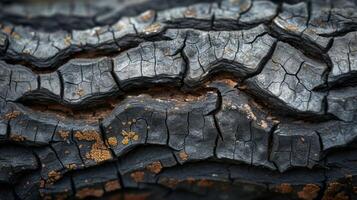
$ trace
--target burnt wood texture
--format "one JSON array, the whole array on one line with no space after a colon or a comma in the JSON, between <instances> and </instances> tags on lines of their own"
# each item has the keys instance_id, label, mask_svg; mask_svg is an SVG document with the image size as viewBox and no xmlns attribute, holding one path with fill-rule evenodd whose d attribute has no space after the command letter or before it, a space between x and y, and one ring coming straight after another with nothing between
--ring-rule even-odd
<instances>
[{"instance_id":1,"label":"burnt wood texture","mask_svg":"<svg viewBox=\"0 0 357 200\"><path fill-rule=\"evenodd\" d=\"M0 200L65 199L230 199L250 200L263 199L344 200L357 198L357 0L272 1L268 0L205 0L201 1L129 0L37 1L0 1Z\"/></svg>"}]
</instances>

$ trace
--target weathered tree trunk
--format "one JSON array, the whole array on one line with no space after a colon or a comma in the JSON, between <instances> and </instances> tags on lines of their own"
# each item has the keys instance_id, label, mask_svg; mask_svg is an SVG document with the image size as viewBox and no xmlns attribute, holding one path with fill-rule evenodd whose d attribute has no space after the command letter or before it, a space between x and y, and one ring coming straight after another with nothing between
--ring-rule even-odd
<instances>
[{"instance_id":1,"label":"weathered tree trunk","mask_svg":"<svg viewBox=\"0 0 357 200\"><path fill-rule=\"evenodd\" d=\"M190 1L138 0L76 1L2 1L0 8L0 199L134 199L306 199L357 199L357 152L355 140L357 136L357 3L353 0L280 1L256 0Z\"/></svg>"}]
</instances>

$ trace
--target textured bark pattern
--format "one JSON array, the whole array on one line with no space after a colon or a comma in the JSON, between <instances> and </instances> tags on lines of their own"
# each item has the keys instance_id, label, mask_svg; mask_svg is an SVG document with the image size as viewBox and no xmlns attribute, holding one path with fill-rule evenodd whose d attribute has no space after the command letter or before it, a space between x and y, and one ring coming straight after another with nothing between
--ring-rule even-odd
<instances>
[{"instance_id":1,"label":"textured bark pattern","mask_svg":"<svg viewBox=\"0 0 357 200\"><path fill-rule=\"evenodd\" d=\"M353 0L280 1L256 0L188 1L138 0L80 1L2 1L0 8L0 199L216 199L357 199L357 2Z\"/></svg>"}]
</instances>

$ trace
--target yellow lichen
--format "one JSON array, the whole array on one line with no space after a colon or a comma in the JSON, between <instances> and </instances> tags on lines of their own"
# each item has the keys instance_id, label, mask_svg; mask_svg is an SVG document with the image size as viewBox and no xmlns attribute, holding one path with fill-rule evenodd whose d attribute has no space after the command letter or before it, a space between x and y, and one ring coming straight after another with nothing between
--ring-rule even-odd
<instances>
[{"instance_id":1,"label":"yellow lichen","mask_svg":"<svg viewBox=\"0 0 357 200\"><path fill-rule=\"evenodd\" d=\"M160 30L161 26L159 23L156 23L152 24L148 26L144 29L144 32L145 34L156 33Z\"/></svg>"},{"instance_id":2,"label":"yellow lichen","mask_svg":"<svg viewBox=\"0 0 357 200\"><path fill-rule=\"evenodd\" d=\"M69 164L64 167L68 168L66 169L73 170L77 168L77 165L75 164Z\"/></svg>"},{"instance_id":3,"label":"yellow lichen","mask_svg":"<svg viewBox=\"0 0 357 200\"><path fill-rule=\"evenodd\" d=\"M141 182L143 181L145 176L144 172L140 171L136 171L136 172L131 173L131 175L130 175L132 179L136 182Z\"/></svg>"},{"instance_id":4,"label":"yellow lichen","mask_svg":"<svg viewBox=\"0 0 357 200\"><path fill-rule=\"evenodd\" d=\"M107 142L109 145L115 147L113 146L117 146L118 143L116 137L109 137L107 140Z\"/></svg>"},{"instance_id":5,"label":"yellow lichen","mask_svg":"<svg viewBox=\"0 0 357 200\"><path fill-rule=\"evenodd\" d=\"M151 19L155 16L155 11L153 10L150 10L146 11L139 16L140 19L145 22L150 20Z\"/></svg>"},{"instance_id":6,"label":"yellow lichen","mask_svg":"<svg viewBox=\"0 0 357 200\"><path fill-rule=\"evenodd\" d=\"M163 177L160 181L159 179L159 183L162 185L166 185L164 186L171 188L175 188L180 182L179 180L172 178Z\"/></svg>"},{"instance_id":7,"label":"yellow lichen","mask_svg":"<svg viewBox=\"0 0 357 200\"><path fill-rule=\"evenodd\" d=\"M11 34L12 30L12 27L8 26L6 26L2 28L2 31L7 34Z\"/></svg>"},{"instance_id":8,"label":"yellow lichen","mask_svg":"<svg viewBox=\"0 0 357 200\"><path fill-rule=\"evenodd\" d=\"M99 197L103 196L104 192L103 189L95 188L96 189L92 188L82 188L84 189L80 189L76 194L76 197L80 199L83 199L87 197Z\"/></svg>"},{"instance_id":9,"label":"yellow lichen","mask_svg":"<svg viewBox=\"0 0 357 200\"><path fill-rule=\"evenodd\" d=\"M197 16L197 12L196 9L195 9L191 7L187 8L189 9L186 9L184 13L185 17L196 17Z\"/></svg>"},{"instance_id":10,"label":"yellow lichen","mask_svg":"<svg viewBox=\"0 0 357 200\"><path fill-rule=\"evenodd\" d=\"M13 112L6 113L4 117L6 120L14 119L15 118L21 114L21 112L17 111L11 111Z\"/></svg>"},{"instance_id":11,"label":"yellow lichen","mask_svg":"<svg viewBox=\"0 0 357 200\"><path fill-rule=\"evenodd\" d=\"M11 35L15 40L17 40L21 39L21 37L18 33L14 32L12 32Z\"/></svg>"},{"instance_id":12,"label":"yellow lichen","mask_svg":"<svg viewBox=\"0 0 357 200\"><path fill-rule=\"evenodd\" d=\"M146 169L153 173L158 174L162 169L163 168L161 162L159 161L155 161L150 164L146 166Z\"/></svg>"},{"instance_id":13,"label":"yellow lichen","mask_svg":"<svg viewBox=\"0 0 357 200\"><path fill-rule=\"evenodd\" d=\"M126 137L125 136L122 140L122 144L125 145L127 145L129 143L129 139Z\"/></svg>"},{"instance_id":14,"label":"yellow lichen","mask_svg":"<svg viewBox=\"0 0 357 200\"><path fill-rule=\"evenodd\" d=\"M25 141L26 138L24 136L18 135L14 133L12 134L10 134L10 140L14 141L19 142Z\"/></svg>"},{"instance_id":15,"label":"yellow lichen","mask_svg":"<svg viewBox=\"0 0 357 200\"><path fill-rule=\"evenodd\" d=\"M290 24L286 26L286 29L293 32L298 31L299 28L295 25L291 24Z\"/></svg>"},{"instance_id":16,"label":"yellow lichen","mask_svg":"<svg viewBox=\"0 0 357 200\"><path fill-rule=\"evenodd\" d=\"M58 172L53 170L48 173L48 178L47 182L49 183L53 183L61 178L61 174Z\"/></svg>"},{"instance_id":17,"label":"yellow lichen","mask_svg":"<svg viewBox=\"0 0 357 200\"><path fill-rule=\"evenodd\" d=\"M64 38L64 42L66 45L67 46L71 45L71 37L72 36L68 35Z\"/></svg>"},{"instance_id":18,"label":"yellow lichen","mask_svg":"<svg viewBox=\"0 0 357 200\"><path fill-rule=\"evenodd\" d=\"M257 119L251 108L248 104L244 104L243 106L240 106L240 110L241 109L247 114L247 118L251 120L255 120Z\"/></svg>"},{"instance_id":19,"label":"yellow lichen","mask_svg":"<svg viewBox=\"0 0 357 200\"><path fill-rule=\"evenodd\" d=\"M84 96L84 90L82 88L78 88L75 94L81 97Z\"/></svg>"},{"instance_id":20,"label":"yellow lichen","mask_svg":"<svg viewBox=\"0 0 357 200\"><path fill-rule=\"evenodd\" d=\"M69 137L69 131L60 130L59 132L58 130L58 133L62 139L67 140Z\"/></svg>"},{"instance_id":21,"label":"yellow lichen","mask_svg":"<svg viewBox=\"0 0 357 200\"><path fill-rule=\"evenodd\" d=\"M327 189L326 189L322 198L322 200L331 200L338 199L340 200L344 199L344 195L346 195L342 192L338 192L344 187L344 184L337 182L329 182L328 185Z\"/></svg>"},{"instance_id":22,"label":"yellow lichen","mask_svg":"<svg viewBox=\"0 0 357 200\"><path fill-rule=\"evenodd\" d=\"M105 191L109 192L117 190L121 188L120 184L118 180L114 180L106 182L104 187Z\"/></svg>"},{"instance_id":23,"label":"yellow lichen","mask_svg":"<svg viewBox=\"0 0 357 200\"><path fill-rule=\"evenodd\" d=\"M268 125L266 121L264 120L260 120L262 121L258 122L258 125L262 127L264 129L268 128Z\"/></svg>"},{"instance_id":24,"label":"yellow lichen","mask_svg":"<svg viewBox=\"0 0 357 200\"><path fill-rule=\"evenodd\" d=\"M122 133L123 138L121 142L123 142L121 143L125 145L129 144L130 139L131 140L136 141L139 139L139 135L136 132L132 131L128 131L122 130L121 135Z\"/></svg>"},{"instance_id":25,"label":"yellow lichen","mask_svg":"<svg viewBox=\"0 0 357 200\"><path fill-rule=\"evenodd\" d=\"M86 154L86 158L91 159L97 162L100 162L111 159L113 157L112 156L109 150L102 140L100 135L99 134L99 133L94 130L86 130L84 131L76 131L74 135L75 138L79 140L92 141L94 142L91 147L91 151Z\"/></svg>"},{"instance_id":26,"label":"yellow lichen","mask_svg":"<svg viewBox=\"0 0 357 200\"><path fill-rule=\"evenodd\" d=\"M293 192L293 189L290 184L286 183L281 183L283 184L278 185L275 187L275 191L283 194L287 194Z\"/></svg>"},{"instance_id":27,"label":"yellow lichen","mask_svg":"<svg viewBox=\"0 0 357 200\"><path fill-rule=\"evenodd\" d=\"M203 179L202 179L198 181L197 184L199 187L212 187L213 186L213 182L209 180Z\"/></svg>"},{"instance_id":28,"label":"yellow lichen","mask_svg":"<svg viewBox=\"0 0 357 200\"><path fill-rule=\"evenodd\" d=\"M318 185L312 184L308 184L304 186L302 191L301 191L297 193L299 198L301 199L308 200L312 200L316 198L317 197L320 190L320 187Z\"/></svg>"},{"instance_id":29,"label":"yellow lichen","mask_svg":"<svg viewBox=\"0 0 357 200\"><path fill-rule=\"evenodd\" d=\"M180 159L184 161L186 161L187 160L189 156L188 155L185 151L181 151L179 154Z\"/></svg>"}]
</instances>

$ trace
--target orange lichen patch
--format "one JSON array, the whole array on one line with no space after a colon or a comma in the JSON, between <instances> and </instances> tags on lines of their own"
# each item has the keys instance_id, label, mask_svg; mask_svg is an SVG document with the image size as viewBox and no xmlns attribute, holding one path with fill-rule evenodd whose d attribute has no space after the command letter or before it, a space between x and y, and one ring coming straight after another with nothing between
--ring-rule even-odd
<instances>
[{"instance_id":1,"label":"orange lichen patch","mask_svg":"<svg viewBox=\"0 0 357 200\"><path fill-rule=\"evenodd\" d=\"M114 30L119 31L123 30L127 25L126 24L124 21L120 21L115 24L111 26L114 28Z\"/></svg>"},{"instance_id":2,"label":"orange lichen patch","mask_svg":"<svg viewBox=\"0 0 357 200\"><path fill-rule=\"evenodd\" d=\"M150 20L151 19L155 16L155 11L153 10L148 10L146 11L139 16L140 19L145 22Z\"/></svg>"},{"instance_id":3,"label":"orange lichen patch","mask_svg":"<svg viewBox=\"0 0 357 200\"><path fill-rule=\"evenodd\" d=\"M26 54L30 54L32 52L28 49L26 49L22 51L24 52L22 53Z\"/></svg>"},{"instance_id":4,"label":"orange lichen patch","mask_svg":"<svg viewBox=\"0 0 357 200\"><path fill-rule=\"evenodd\" d=\"M222 79L224 80L220 80L225 83L231 87L233 88L238 84L237 81L235 81L231 79Z\"/></svg>"},{"instance_id":5,"label":"orange lichen patch","mask_svg":"<svg viewBox=\"0 0 357 200\"><path fill-rule=\"evenodd\" d=\"M201 100L205 99L208 92L212 92L210 90L206 89L196 89L193 91L181 91L174 87L154 87L146 90L144 93L148 95L152 98L154 98L158 100L170 101L181 102L189 102ZM137 93L132 93L135 94Z\"/></svg>"},{"instance_id":6,"label":"orange lichen patch","mask_svg":"<svg viewBox=\"0 0 357 200\"><path fill-rule=\"evenodd\" d=\"M154 161L154 162L146 166L146 169L153 173L158 174L162 169L163 168L161 162L159 161Z\"/></svg>"},{"instance_id":7,"label":"orange lichen patch","mask_svg":"<svg viewBox=\"0 0 357 200\"><path fill-rule=\"evenodd\" d=\"M8 26L6 26L2 28L2 31L7 34L11 34L12 30L12 27Z\"/></svg>"},{"instance_id":8,"label":"orange lichen patch","mask_svg":"<svg viewBox=\"0 0 357 200\"><path fill-rule=\"evenodd\" d=\"M74 135L76 139L81 140L90 141L94 141L98 140L99 134L94 130L87 130L82 132L80 131L76 131Z\"/></svg>"},{"instance_id":9,"label":"orange lichen patch","mask_svg":"<svg viewBox=\"0 0 357 200\"><path fill-rule=\"evenodd\" d=\"M252 120L256 120L257 118L253 112L251 108L248 104L244 104L243 106L239 106L240 109L244 111L247 115L247 118Z\"/></svg>"},{"instance_id":10,"label":"orange lichen patch","mask_svg":"<svg viewBox=\"0 0 357 200\"><path fill-rule=\"evenodd\" d=\"M77 95L81 97L84 96L84 90L82 88L78 88L75 93Z\"/></svg>"},{"instance_id":11,"label":"orange lichen patch","mask_svg":"<svg viewBox=\"0 0 357 200\"><path fill-rule=\"evenodd\" d=\"M130 175L132 179L136 182L143 182L145 176L144 172L140 171L136 171L130 174Z\"/></svg>"},{"instance_id":12,"label":"orange lichen patch","mask_svg":"<svg viewBox=\"0 0 357 200\"><path fill-rule=\"evenodd\" d=\"M237 86L238 82L232 79L223 77L224 78L219 80L216 82L220 82L224 83L229 86L233 88L236 86Z\"/></svg>"},{"instance_id":13,"label":"orange lichen patch","mask_svg":"<svg viewBox=\"0 0 357 200\"><path fill-rule=\"evenodd\" d=\"M76 131L74 135L75 138L79 140L92 141L94 142L91 147L91 151L86 154L86 158L91 159L98 163L104 161L111 159L112 159L112 156L109 150L102 140L100 134L94 130L87 130L85 131Z\"/></svg>"},{"instance_id":14,"label":"orange lichen patch","mask_svg":"<svg viewBox=\"0 0 357 200\"><path fill-rule=\"evenodd\" d=\"M4 117L4 119L9 120L13 119L20 115L22 113L19 111L11 111L13 112L6 113Z\"/></svg>"},{"instance_id":15,"label":"orange lichen patch","mask_svg":"<svg viewBox=\"0 0 357 200\"><path fill-rule=\"evenodd\" d=\"M286 29L290 31L294 31L292 32L297 31L298 31L299 28L295 25L290 24L286 26Z\"/></svg>"},{"instance_id":16,"label":"orange lichen patch","mask_svg":"<svg viewBox=\"0 0 357 200\"><path fill-rule=\"evenodd\" d=\"M84 189L80 189L76 194L76 197L80 199L83 199L87 197L99 197L103 196L104 192L103 189L97 188L96 189L92 188L82 188Z\"/></svg>"},{"instance_id":17,"label":"orange lichen patch","mask_svg":"<svg viewBox=\"0 0 357 200\"><path fill-rule=\"evenodd\" d=\"M184 15L186 17L196 17L197 16L197 12L195 8L189 7L189 8L185 10Z\"/></svg>"},{"instance_id":18,"label":"orange lichen patch","mask_svg":"<svg viewBox=\"0 0 357 200\"><path fill-rule=\"evenodd\" d=\"M189 184L193 184L196 180L196 179L192 177L188 177L186 180L187 183Z\"/></svg>"},{"instance_id":19,"label":"orange lichen patch","mask_svg":"<svg viewBox=\"0 0 357 200\"><path fill-rule=\"evenodd\" d=\"M165 177L159 180L159 184L164 185L166 187L172 188L176 188L176 187L180 182L179 180L172 178L167 178Z\"/></svg>"},{"instance_id":20,"label":"orange lichen patch","mask_svg":"<svg viewBox=\"0 0 357 200\"><path fill-rule=\"evenodd\" d=\"M258 125L264 129L268 128L268 125L266 121L264 120L260 120L262 121L258 122Z\"/></svg>"},{"instance_id":21,"label":"orange lichen patch","mask_svg":"<svg viewBox=\"0 0 357 200\"><path fill-rule=\"evenodd\" d=\"M19 142L25 141L27 139L23 136L15 134L17 133L14 133L10 134L10 140L14 141Z\"/></svg>"},{"instance_id":22,"label":"orange lichen patch","mask_svg":"<svg viewBox=\"0 0 357 200\"><path fill-rule=\"evenodd\" d=\"M226 54L230 54L235 52L235 50L231 48L227 47L224 48L224 53Z\"/></svg>"},{"instance_id":23,"label":"orange lichen patch","mask_svg":"<svg viewBox=\"0 0 357 200\"><path fill-rule=\"evenodd\" d=\"M143 193L139 194L135 193L125 193L123 199L124 200L143 200L148 199L148 198L150 195L150 193Z\"/></svg>"},{"instance_id":24,"label":"orange lichen patch","mask_svg":"<svg viewBox=\"0 0 357 200\"><path fill-rule=\"evenodd\" d=\"M344 186L340 183L336 182L332 182L330 183L329 183L327 188L324 193L322 200L334 200L337 195L336 193L341 190L341 188Z\"/></svg>"},{"instance_id":25,"label":"orange lichen patch","mask_svg":"<svg viewBox=\"0 0 357 200\"><path fill-rule=\"evenodd\" d=\"M189 156L185 151L181 151L179 154L180 159L184 161L186 161L187 160Z\"/></svg>"},{"instance_id":26,"label":"orange lichen patch","mask_svg":"<svg viewBox=\"0 0 357 200\"><path fill-rule=\"evenodd\" d=\"M293 192L293 189L291 185L287 183L283 183L275 187L275 192L278 192L283 194L287 194Z\"/></svg>"},{"instance_id":27,"label":"orange lichen patch","mask_svg":"<svg viewBox=\"0 0 357 200\"><path fill-rule=\"evenodd\" d=\"M302 191L300 191L297 193L299 198L305 200L312 200L316 198L317 197L320 190L320 187L318 185L314 184L308 184L304 186Z\"/></svg>"},{"instance_id":28,"label":"orange lichen patch","mask_svg":"<svg viewBox=\"0 0 357 200\"><path fill-rule=\"evenodd\" d=\"M244 2L240 4L240 10L245 11L249 9L251 5L250 1L242 1ZM233 1L238 1L236 0L235 0Z\"/></svg>"},{"instance_id":29,"label":"orange lichen patch","mask_svg":"<svg viewBox=\"0 0 357 200\"><path fill-rule=\"evenodd\" d=\"M122 130L121 135L122 133L123 138L121 142L122 144L126 145L130 142L129 141L133 140L136 141L139 139L139 135L136 132L132 131L128 131ZM131 122L130 123L131 125Z\"/></svg>"},{"instance_id":30,"label":"orange lichen patch","mask_svg":"<svg viewBox=\"0 0 357 200\"><path fill-rule=\"evenodd\" d=\"M339 192L336 196L335 194L334 200L349 200L350 199L348 195L344 192Z\"/></svg>"},{"instance_id":31,"label":"orange lichen patch","mask_svg":"<svg viewBox=\"0 0 357 200\"><path fill-rule=\"evenodd\" d=\"M200 179L197 183L198 186L201 187L212 187L214 183L212 183L214 182L209 180L203 179L201 181Z\"/></svg>"},{"instance_id":32,"label":"orange lichen patch","mask_svg":"<svg viewBox=\"0 0 357 200\"><path fill-rule=\"evenodd\" d=\"M71 44L71 37L72 36L68 35L64 38L64 42L66 46L72 45Z\"/></svg>"},{"instance_id":33,"label":"orange lichen patch","mask_svg":"<svg viewBox=\"0 0 357 200\"><path fill-rule=\"evenodd\" d=\"M354 186L352 189L352 190L356 195L357 193L357 186Z\"/></svg>"},{"instance_id":34,"label":"orange lichen patch","mask_svg":"<svg viewBox=\"0 0 357 200\"><path fill-rule=\"evenodd\" d=\"M95 27L94 30L94 32L92 32L92 36L100 35L106 32L108 30L106 28L100 27Z\"/></svg>"},{"instance_id":35,"label":"orange lichen patch","mask_svg":"<svg viewBox=\"0 0 357 200\"><path fill-rule=\"evenodd\" d=\"M66 169L73 170L77 168L77 165L75 164L69 164L64 167L68 168Z\"/></svg>"},{"instance_id":36,"label":"orange lichen patch","mask_svg":"<svg viewBox=\"0 0 357 200\"><path fill-rule=\"evenodd\" d=\"M204 86L209 88L211 86L208 86L214 82L218 82L223 83L233 88L237 86L238 86L238 81L239 83L240 79L231 74L226 72L221 72L223 73L215 74L214 74L205 81ZM228 49L224 49L227 50L228 52Z\"/></svg>"},{"instance_id":37,"label":"orange lichen patch","mask_svg":"<svg viewBox=\"0 0 357 200\"><path fill-rule=\"evenodd\" d=\"M59 131L58 132L59 135L62 139L67 140L69 137L70 132L68 131L61 130Z\"/></svg>"},{"instance_id":38,"label":"orange lichen patch","mask_svg":"<svg viewBox=\"0 0 357 200\"><path fill-rule=\"evenodd\" d=\"M55 195L55 197L50 196L52 195L45 194L40 192L41 199L44 200L54 200L52 199L59 200L63 200L68 199L68 195L64 194L59 194Z\"/></svg>"},{"instance_id":39,"label":"orange lichen patch","mask_svg":"<svg viewBox=\"0 0 357 200\"><path fill-rule=\"evenodd\" d=\"M111 146L113 147L117 146L118 143L116 137L110 137L107 139L107 143Z\"/></svg>"},{"instance_id":40,"label":"orange lichen patch","mask_svg":"<svg viewBox=\"0 0 357 200\"><path fill-rule=\"evenodd\" d=\"M48 173L48 177L47 182L49 183L53 183L61 178L61 174L58 172L53 170Z\"/></svg>"},{"instance_id":41,"label":"orange lichen patch","mask_svg":"<svg viewBox=\"0 0 357 200\"><path fill-rule=\"evenodd\" d=\"M144 28L144 33L146 34L155 33L159 32L159 31L161 28L161 24L159 23L154 23Z\"/></svg>"},{"instance_id":42,"label":"orange lichen patch","mask_svg":"<svg viewBox=\"0 0 357 200\"><path fill-rule=\"evenodd\" d=\"M102 161L108 160L112 158L112 156L110 152L106 147L104 149L103 147L104 145L96 143L94 143L90 152L86 154L86 158L91 159L99 163L100 162L104 162Z\"/></svg>"},{"instance_id":43,"label":"orange lichen patch","mask_svg":"<svg viewBox=\"0 0 357 200\"><path fill-rule=\"evenodd\" d=\"M11 35L15 40L19 40L21 37L18 33L14 32L12 32Z\"/></svg>"},{"instance_id":44,"label":"orange lichen patch","mask_svg":"<svg viewBox=\"0 0 357 200\"><path fill-rule=\"evenodd\" d=\"M109 192L117 190L121 188L120 184L118 180L114 180L106 182L104 188L106 192Z\"/></svg>"}]
</instances>

